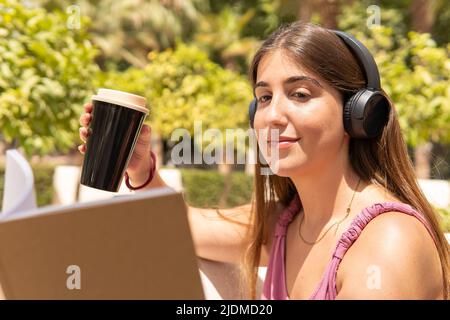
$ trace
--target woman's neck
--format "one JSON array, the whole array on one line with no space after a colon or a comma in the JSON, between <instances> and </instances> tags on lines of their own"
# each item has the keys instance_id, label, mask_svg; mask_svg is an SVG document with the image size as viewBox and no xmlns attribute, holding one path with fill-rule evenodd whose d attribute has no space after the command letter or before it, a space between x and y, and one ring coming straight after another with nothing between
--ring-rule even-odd
<instances>
[{"instance_id":1,"label":"woman's neck","mask_svg":"<svg viewBox=\"0 0 450 320\"><path fill-rule=\"evenodd\" d=\"M301 200L304 215L303 224L305 230L317 231L321 229L330 222L332 223L343 218L346 214L346 210L352 198L359 180L358 176L345 158L340 160L330 163L306 174L301 174L290 177L295 185ZM366 186L365 182L361 181L355 195Z\"/></svg>"}]
</instances>

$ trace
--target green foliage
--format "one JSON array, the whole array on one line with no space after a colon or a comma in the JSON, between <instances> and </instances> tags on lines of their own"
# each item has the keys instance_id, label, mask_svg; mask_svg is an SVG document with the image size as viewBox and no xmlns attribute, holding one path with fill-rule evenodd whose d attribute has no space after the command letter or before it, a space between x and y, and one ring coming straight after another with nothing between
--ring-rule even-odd
<instances>
[{"instance_id":1,"label":"green foliage","mask_svg":"<svg viewBox=\"0 0 450 320\"><path fill-rule=\"evenodd\" d=\"M352 15L344 13L339 27L352 33L365 44L374 55L379 68L382 80L382 87L392 99L396 107L402 129L409 144L413 146L429 141L446 143L450 141L450 46L439 48L429 34L421 34L414 32L403 33L404 27L403 22L397 18L401 14L394 9L383 10L381 25L367 28L366 21L367 15L360 4L356 3L347 9L354 13Z\"/></svg>"},{"instance_id":2,"label":"green foliage","mask_svg":"<svg viewBox=\"0 0 450 320\"><path fill-rule=\"evenodd\" d=\"M433 26L433 37L439 45L448 44L450 41L450 6L447 0L439 0L435 2L435 11L434 9L436 15L435 20Z\"/></svg>"},{"instance_id":3,"label":"green foliage","mask_svg":"<svg viewBox=\"0 0 450 320\"><path fill-rule=\"evenodd\" d=\"M188 204L195 207L212 207L217 206L224 188L225 180L225 176L218 172L194 169L181 169L182 179L183 185L185 189L185 199ZM249 203L251 200L251 196L253 188L253 177L249 176L242 172L231 172L231 184L230 193L226 202L226 207L233 207Z\"/></svg>"},{"instance_id":4,"label":"green foliage","mask_svg":"<svg viewBox=\"0 0 450 320\"><path fill-rule=\"evenodd\" d=\"M450 46L446 48L438 48L428 34L420 34L413 32L409 32L406 38L397 39L396 44L389 29L380 27L377 31L373 31L372 39L367 39L366 42L370 48L374 48L382 77L382 85L384 89L393 100L400 119L400 123L409 144L415 146L428 141L439 142L450 142Z\"/></svg>"},{"instance_id":5,"label":"green foliage","mask_svg":"<svg viewBox=\"0 0 450 320\"><path fill-rule=\"evenodd\" d=\"M82 104L91 93L92 84L97 68L93 61L96 52L90 43L85 29L70 29L66 26L67 16L62 13L48 13L43 9L27 7L17 0L0 0L0 123L3 137L7 142L23 147L27 155L48 153L57 149L66 150L72 145L77 136L78 122Z\"/></svg>"},{"instance_id":6,"label":"green foliage","mask_svg":"<svg viewBox=\"0 0 450 320\"><path fill-rule=\"evenodd\" d=\"M355 34L360 34L362 33L368 36L372 35L367 25L367 21L372 22L370 18L374 12L367 8L374 3L369 0L355 2L350 5L343 6L342 11L338 19L339 29ZM406 35L408 28L407 24L404 18L404 14L398 9L390 7L388 4L383 4L380 8L380 25L388 28L392 30L392 33L399 37ZM403 8L407 4L402 4L402 9L407 10L407 8ZM398 2L396 6L399 6Z\"/></svg>"},{"instance_id":7,"label":"green foliage","mask_svg":"<svg viewBox=\"0 0 450 320\"><path fill-rule=\"evenodd\" d=\"M243 172L236 172L231 175L231 191L228 197L226 202L228 207L232 207L250 203L253 190L254 178L248 175Z\"/></svg>"},{"instance_id":8,"label":"green foliage","mask_svg":"<svg viewBox=\"0 0 450 320\"><path fill-rule=\"evenodd\" d=\"M292 22L297 20L298 6L298 1L290 0L230 0L226 1L204 0L205 5L200 10L199 22L193 36L193 41L209 54L212 60L226 67L240 72L246 75L250 63L254 54L262 41L274 31L278 28L281 23L285 23Z\"/></svg>"},{"instance_id":9,"label":"green foliage","mask_svg":"<svg viewBox=\"0 0 450 320\"><path fill-rule=\"evenodd\" d=\"M32 166L35 182L35 187L37 200L37 204L39 207L51 204L53 200L53 194L54 196L53 187L53 178L55 167L54 165L40 164L36 164Z\"/></svg>"},{"instance_id":10,"label":"green foliage","mask_svg":"<svg viewBox=\"0 0 450 320\"><path fill-rule=\"evenodd\" d=\"M285 5L284 0L248 0L244 1L240 0L230 0L224 1L206 0L206 5L202 12L203 14L220 15L222 11L232 9L237 15L244 15L249 12L253 12L252 19L243 27L243 35L246 37L254 37L261 40L263 37L267 36L278 27L280 21L279 14L279 10L282 5Z\"/></svg>"},{"instance_id":11,"label":"green foliage","mask_svg":"<svg viewBox=\"0 0 450 320\"><path fill-rule=\"evenodd\" d=\"M70 5L77 5L82 16L88 17L93 21L90 30L93 41L97 47L101 48L101 54L97 61L104 67L113 64L121 69L125 69L132 65L136 67L145 66L147 53L152 50L162 50L169 47L173 47L177 38L186 40L190 38L199 17L198 7L203 0L164 1L154 0L135 0L131 1L103 0L80 0L76 1L66 0L30 0L41 5L48 10L57 10L65 12Z\"/></svg>"},{"instance_id":12,"label":"green foliage","mask_svg":"<svg viewBox=\"0 0 450 320\"><path fill-rule=\"evenodd\" d=\"M165 137L169 137L175 128L185 128L193 134L193 128L194 120L202 121L205 128L217 128L221 130L238 127L247 128L247 106L252 97L250 85L246 79L235 73L225 69L210 61L207 55L196 47L179 44L175 51L168 50L161 53L150 54L151 62L145 69L149 87L149 99L153 106L155 125Z\"/></svg>"},{"instance_id":13,"label":"green foliage","mask_svg":"<svg viewBox=\"0 0 450 320\"><path fill-rule=\"evenodd\" d=\"M41 164L37 165L32 165L32 169L34 177L37 202L38 207L49 205L52 203L53 191L53 183L54 165ZM0 208L3 200L4 184L4 171L5 169L2 165L0 168Z\"/></svg>"},{"instance_id":14,"label":"green foliage","mask_svg":"<svg viewBox=\"0 0 450 320\"><path fill-rule=\"evenodd\" d=\"M255 9L249 9L243 13L229 6L225 6L219 13L213 14L212 13L203 15L198 26L194 39L196 44L208 53L212 60L230 69L236 70L242 73L246 73L251 60L259 45L259 41L253 37L247 37L243 36L244 29L255 16Z\"/></svg>"},{"instance_id":15,"label":"green foliage","mask_svg":"<svg viewBox=\"0 0 450 320\"><path fill-rule=\"evenodd\" d=\"M450 232L450 207L446 209L441 208L437 209L438 214L439 212L440 220L440 224L444 231L445 232Z\"/></svg>"},{"instance_id":16,"label":"green foliage","mask_svg":"<svg viewBox=\"0 0 450 320\"><path fill-rule=\"evenodd\" d=\"M147 96L149 88L146 82L145 74L143 69L135 68L136 67L131 67L124 71L112 70L101 72L99 73L95 83L97 87L102 87L125 91L131 93L143 96Z\"/></svg>"},{"instance_id":17,"label":"green foliage","mask_svg":"<svg viewBox=\"0 0 450 320\"><path fill-rule=\"evenodd\" d=\"M220 130L225 140L225 129L230 128L242 128L244 133L248 127L247 110L248 104L252 97L251 88L247 80L239 74L225 69L210 61L206 53L194 46L190 46L180 43L175 50L168 49L162 52L153 52L149 54L150 61L143 71L131 67L127 71L120 73L112 71L100 78L98 85L127 91L146 96L150 106L150 119L152 128L161 134L163 138L169 140L174 130L178 128L185 128L193 137L194 131L194 121L202 121L202 129L216 128ZM221 144L224 140L216 139L216 143Z\"/></svg>"}]
</instances>

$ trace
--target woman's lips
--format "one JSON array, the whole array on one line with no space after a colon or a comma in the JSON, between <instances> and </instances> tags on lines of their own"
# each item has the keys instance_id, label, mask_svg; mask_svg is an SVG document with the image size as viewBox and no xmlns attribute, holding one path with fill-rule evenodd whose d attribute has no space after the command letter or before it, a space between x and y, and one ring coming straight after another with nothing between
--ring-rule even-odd
<instances>
[{"instance_id":1,"label":"woman's lips","mask_svg":"<svg viewBox=\"0 0 450 320\"><path fill-rule=\"evenodd\" d=\"M300 139L298 139L296 140L275 141L269 141L269 145L272 147L275 147L279 149L285 149L290 147L297 143Z\"/></svg>"}]
</instances>

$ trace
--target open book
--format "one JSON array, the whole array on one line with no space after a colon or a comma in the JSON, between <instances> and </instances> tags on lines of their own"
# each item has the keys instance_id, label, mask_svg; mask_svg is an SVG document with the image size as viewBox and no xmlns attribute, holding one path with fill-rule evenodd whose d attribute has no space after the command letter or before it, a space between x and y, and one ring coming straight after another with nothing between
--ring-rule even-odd
<instances>
[{"instance_id":1,"label":"open book","mask_svg":"<svg viewBox=\"0 0 450 320\"><path fill-rule=\"evenodd\" d=\"M2 213L0 220L0 282L5 299L203 299L204 296L192 240L187 219L187 208L182 195L170 188L160 188L152 190L128 195L123 195L110 199L64 206L51 206L39 208L9 210L7 214ZM25 208L19 205L13 208Z\"/></svg>"}]
</instances>

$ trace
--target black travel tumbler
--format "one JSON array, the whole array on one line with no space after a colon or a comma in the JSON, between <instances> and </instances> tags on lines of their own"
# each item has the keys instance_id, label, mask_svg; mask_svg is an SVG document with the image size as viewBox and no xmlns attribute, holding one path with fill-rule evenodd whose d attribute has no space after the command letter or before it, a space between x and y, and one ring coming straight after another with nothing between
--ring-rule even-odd
<instances>
[{"instance_id":1,"label":"black travel tumbler","mask_svg":"<svg viewBox=\"0 0 450 320\"><path fill-rule=\"evenodd\" d=\"M87 140L86 150L84 158L81 176L81 184L94 188L112 192L118 192L126 169L132 154L141 129L148 112L145 98L132 94L115 90L105 89L99 89L98 94L93 96L92 100L93 104L92 119L89 126L90 134Z\"/></svg>"}]
</instances>

